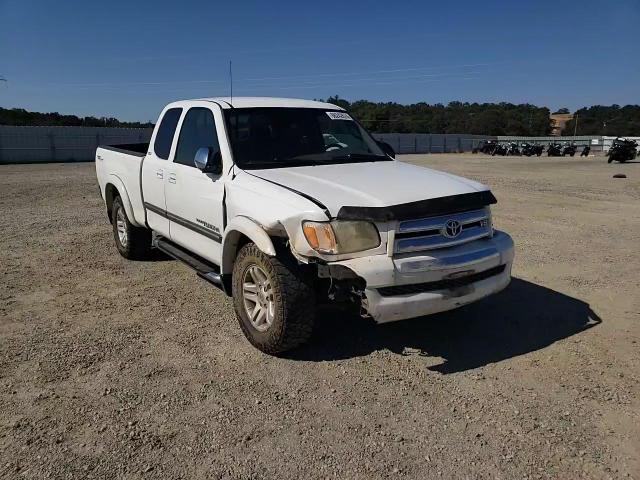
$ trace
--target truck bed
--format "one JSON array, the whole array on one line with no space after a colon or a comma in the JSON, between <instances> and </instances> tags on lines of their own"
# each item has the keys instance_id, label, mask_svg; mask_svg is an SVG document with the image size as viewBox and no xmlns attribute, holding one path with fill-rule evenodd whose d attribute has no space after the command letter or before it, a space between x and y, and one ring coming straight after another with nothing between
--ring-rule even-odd
<instances>
[{"instance_id":1,"label":"truck bed","mask_svg":"<svg viewBox=\"0 0 640 480\"><path fill-rule=\"evenodd\" d=\"M99 148L127 154L129 155L140 156L144 157L147 152L149 147L149 143L132 143L130 144L104 145L99 146Z\"/></svg>"},{"instance_id":2,"label":"truck bed","mask_svg":"<svg viewBox=\"0 0 640 480\"><path fill-rule=\"evenodd\" d=\"M149 143L137 143L135 144L123 144L107 146L99 146L96 152L96 172L102 196L107 200L113 193L113 188L117 189L117 193L121 196L130 221L135 225L142 227L145 223L145 214L141 189L141 169L143 160L149 148Z\"/></svg>"}]
</instances>

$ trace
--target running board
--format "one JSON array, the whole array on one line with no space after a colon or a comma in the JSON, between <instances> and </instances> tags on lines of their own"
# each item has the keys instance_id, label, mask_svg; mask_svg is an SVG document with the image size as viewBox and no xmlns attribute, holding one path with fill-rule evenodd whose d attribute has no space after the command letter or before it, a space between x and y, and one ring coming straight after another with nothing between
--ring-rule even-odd
<instances>
[{"instance_id":1,"label":"running board","mask_svg":"<svg viewBox=\"0 0 640 480\"><path fill-rule=\"evenodd\" d=\"M219 288L225 291L225 287L222 280L219 267L205 259L194 254L174 243L162 237L156 237L154 244L158 249L171 257L176 259L184 263L191 268L195 270L198 276Z\"/></svg>"}]
</instances>

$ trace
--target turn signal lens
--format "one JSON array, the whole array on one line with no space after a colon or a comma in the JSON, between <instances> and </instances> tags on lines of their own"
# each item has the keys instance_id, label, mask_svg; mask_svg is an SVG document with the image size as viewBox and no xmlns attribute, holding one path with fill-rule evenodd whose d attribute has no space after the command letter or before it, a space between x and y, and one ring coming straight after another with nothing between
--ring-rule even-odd
<instances>
[{"instance_id":1,"label":"turn signal lens","mask_svg":"<svg viewBox=\"0 0 640 480\"><path fill-rule=\"evenodd\" d=\"M303 225L303 231L308 242L314 250L324 253L337 253L337 248L335 236L330 224L331 223L315 222L305 222Z\"/></svg>"},{"instance_id":2,"label":"turn signal lens","mask_svg":"<svg viewBox=\"0 0 640 480\"><path fill-rule=\"evenodd\" d=\"M303 223L303 230L305 237L313 249L321 253L334 254L344 254L367 250L380 246L380 237L377 229L374 224L364 221L340 221L336 220L331 222L316 222L308 221Z\"/></svg>"}]
</instances>

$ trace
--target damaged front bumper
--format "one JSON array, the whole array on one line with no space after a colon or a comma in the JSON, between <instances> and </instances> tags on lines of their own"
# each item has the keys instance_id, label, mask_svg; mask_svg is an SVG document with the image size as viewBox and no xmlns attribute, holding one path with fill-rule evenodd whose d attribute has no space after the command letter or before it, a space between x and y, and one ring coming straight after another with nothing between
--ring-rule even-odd
<instances>
[{"instance_id":1,"label":"damaged front bumper","mask_svg":"<svg viewBox=\"0 0 640 480\"><path fill-rule=\"evenodd\" d=\"M376 322L383 323L431 314L453 309L468 304L504 289L509 284L514 253L514 245L510 235L497 230L493 237L472 242L455 247L392 257L385 255L362 257L333 263L347 268L366 281L362 306Z\"/></svg>"}]
</instances>

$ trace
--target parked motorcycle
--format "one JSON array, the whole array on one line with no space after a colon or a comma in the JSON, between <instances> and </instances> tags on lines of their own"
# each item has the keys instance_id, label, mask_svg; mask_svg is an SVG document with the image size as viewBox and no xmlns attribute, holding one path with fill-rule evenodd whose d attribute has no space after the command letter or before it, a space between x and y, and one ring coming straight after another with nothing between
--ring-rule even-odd
<instances>
[{"instance_id":1,"label":"parked motorcycle","mask_svg":"<svg viewBox=\"0 0 640 480\"><path fill-rule=\"evenodd\" d=\"M525 142L520 145L522 155L529 157L533 155L533 146L535 145Z\"/></svg>"},{"instance_id":2,"label":"parked motorcycle","mask_svg":"<svg viewBox=\"0 0 640 480\"><path fill-rule=\"evenodd\" d=\"M504 144L497 143L492 153L492 156L498 155L505 156L507 153L507 146Z\"/></svg>"},{"instance_id":3,"label":"parked motorcycle","mask_svg":"<svg viewBox=\"0 0 640 480\"><path fill-rule=\"evenodd\" d=\"M588 157L590 152L590 147L589 145L585 145L580 155L582 157Z\"/></svg>"},{"instance_id":4,"label":"parked motorcycle","mask_svg":"<svg viewBox=\"0 0 640 480\"><path fill-rule=\"evenodd\" d=\"M518 144L514 142L511 142L506 145L507 150L507 155L515 155L520 156L521 154Z\"/></svg>"},{"instance_id":5,"label":"parked motorcycle","mask_svg":"<svg viewBox=\"0 0 640 480\"><path fill-rule=\"evenodd\" d=\"M615 160L621 163L625 162L628 160L632 160L636 158L638 144L633 140L620 138L616 138L608 152L608 164Z\"/></svg>"},{"instance_id":6,"label":"parked motorcycle","mask_svg":"<svg viewBox=\"0 0 640 480\"><path fill-rule=\"evenodd\" d=\"M493 140L485 140L481 142L480 142L477 147L472 150L472 153L477 153L479 152L487 154L492 154L496 147L497 143Z\"/></svg>"},{"instance_id":7,"label":"parked motorcycle","mask_svg":"<svg viewBox=\"0 0 640 480\"><path fill-rule=\"evenodd\" d=\"M562 145L559 143L550 143L547 149L547 154L549 157L554 156L561 156L562 154Z\"/></svg>"},{"instance_id":8,"label":"parked motorcycle","mask_svg":"<svg viewBox=\"0 0 640 480\"><path fill-rule=\"evenodd\" d=\"M562 156L569 155L572 157L574 156L577 150L576 144L572 143L570 144L565 144L562 149Z\"/></svg>"},{"instance_id":9,"label":"parked motorcycle","mask_svg":"<svg viewBox=\"0 0 640 480\"><path fill-rule=\"evenodd\" d=\"M532 144L526 142L521 145L521 149L522 155L529 156L535 155L540 157L544 150L544 145Z\"/></svg>"},{"instance_id":10,"label":"parked motorcycle","mask_svg":"<svg viewBox=\"0 0 640 480\"><path fill-rule=\"evenodd\" d=\"M540 157L544 151L545 149L544 145L536 144L533 149L534 152L536 156Z\"/></svg>"}]
</instances>

